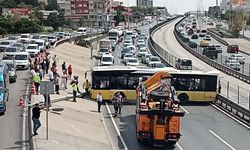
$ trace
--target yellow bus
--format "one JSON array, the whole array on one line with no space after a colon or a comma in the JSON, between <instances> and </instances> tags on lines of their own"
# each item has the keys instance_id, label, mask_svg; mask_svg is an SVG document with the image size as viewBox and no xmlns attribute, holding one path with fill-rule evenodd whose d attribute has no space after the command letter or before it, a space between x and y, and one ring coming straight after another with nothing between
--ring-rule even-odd
<instances>
[{"instance_id":1,"label":"yellow bus","mask_svg":"<svg viewBox=\"0 0 250 150\"><path fill-rule=\"evenodd\" d=\"M101 92L104 100L110 100L117 92L121 92L121 93L126 100L137 100L136 89L139 82L139 78L143 76L151 76L158 71L165 71L170 73L173 79L173 85L176 91L177 96L179 100L183 102L187 101L191 101L198 102L196 101L205 102L210 102L215 100L217 93L218 86L219 80L219 72L215 71L207 71L185 70L177 70L171 67L164 68L160 69L155 69L144 67L119 66L118 66L103 66L99 67L93 67L91 71L92 80L91 97L93 99L95 99L97 94Z\"/></svg>"}]
</instances>

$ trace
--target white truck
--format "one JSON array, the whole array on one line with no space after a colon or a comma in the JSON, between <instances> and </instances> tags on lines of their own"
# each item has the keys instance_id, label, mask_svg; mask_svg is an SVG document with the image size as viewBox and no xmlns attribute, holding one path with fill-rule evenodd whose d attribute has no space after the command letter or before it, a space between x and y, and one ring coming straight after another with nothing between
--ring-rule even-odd
<instances>
[{"instance_id":1,"label":"white truck","mask_svg":"<svg viewBox=\"0 0 250 150\"><path fill-rule=\"evenodd\" d=\"M102 53L107 53L111 52L111 44L110 40L106 39L103 39L99 41L98 48L98 56L100 57L104 54Z\"/></svg>"}]
</instances>

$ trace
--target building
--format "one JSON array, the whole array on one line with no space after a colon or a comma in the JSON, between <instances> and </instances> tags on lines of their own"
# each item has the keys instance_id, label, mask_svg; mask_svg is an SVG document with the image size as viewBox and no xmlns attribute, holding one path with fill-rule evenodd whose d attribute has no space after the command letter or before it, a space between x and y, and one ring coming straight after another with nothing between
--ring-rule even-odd
<instances>
[{"instance_id":1,"label":"building","mask_svg":"<svg viewBox=\"0 0 250 150\"><path fill-rule=\"evenodd\" d=\"M49 18L48 17L51 13L55 13L59 14L59 12L55 10L54 11L40 10L38 11L41 12L43 15L44 20L45 19Z\"/></svg>"},{"instance_id":2,"label":"building","mask_svg":"<svg viewBox=\"0 0 250 150\"><path fill-rule=\"evenodd\" d=\"M208 15L210 17L219 17L221 13L221 10L219 6L211 6L210 8L209 6Z\"/></svg>"},{"instance_id":3,"label":"building","mask_svg":"<svg viewBox=\"0 0 250 150\"><path fill-rule=\"evenodd\" d=\"M138 0L136 1L137 3L137 7L153 7L153 0Z\"/></svg>"},{"instance_id":4,"label":"building","mask_svg":"<svg viewBox=\"0 0 250 150\"><path fill-rule=\"evenodd\" d=\"M30 9L26 8L3 8L2 11L2 15L5 16L12 16L16 15L22 18L28 18L30 14L31 10L30 12Z\"/></svg>"}]
</instances>

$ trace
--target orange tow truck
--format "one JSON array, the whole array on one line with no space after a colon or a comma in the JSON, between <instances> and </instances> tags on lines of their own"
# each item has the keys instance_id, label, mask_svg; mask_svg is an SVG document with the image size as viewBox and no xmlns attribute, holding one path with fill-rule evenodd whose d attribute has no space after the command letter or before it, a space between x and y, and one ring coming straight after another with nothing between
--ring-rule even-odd
<instances>
[{"instance_id":1,"label":"orange tow truck","mask_svg":"<svg viewBox=\"0 0 250 150\"><path fill-rule=\"evenodd\" d=\"M170 146L174 146L180 137L181 136L180 131L180 117L184 117L184 112L180 111L178 100L175 94L174 88L171 84L172 80L170 74L166 72L159 72L147 79L142 77L137 90L137 94L138 98L136 112L136 134L138 142L143 142L147 141L148 142L153 143L153 146L158 147L162 147L166 145Z\"/></svg>"}]
</instances>

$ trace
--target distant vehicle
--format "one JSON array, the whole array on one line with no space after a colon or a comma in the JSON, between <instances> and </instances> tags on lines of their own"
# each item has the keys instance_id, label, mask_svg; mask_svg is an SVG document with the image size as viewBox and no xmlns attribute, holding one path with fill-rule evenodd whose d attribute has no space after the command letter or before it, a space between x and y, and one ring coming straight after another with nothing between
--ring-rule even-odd
<instances>
[{"instance_id":1,"label":"distant vehicle","mask_svg":"<svg viewBox=\"0 0 250 150\"><path fill-rule=\"evenodd\" d=\"M136 47L134 45L130 45L126 47L130 48L132 53L135 54L136 50Z\"/></svg>"},{"instance_id":2,"label":"distant vehicle","mask_svg":"<svg viewBox=\"0 0 250 150\"><path fill-rule=\"evenodd\" d=\"M202 52L202 54L206 56L211 59L217 59L218 57L218 53L217 49L213 46L207 46L209 47L205 47Z\"/></svg>"},{"instance_id":3,"label":"distant vehicle","mask_svg":"<svg viewBox=\"0 0 250 150\"><path fill-rule=\"evenodd\" d=\"M98 48L98 55L100 56L104 55L102 54L106 52L111 52L111 48L112 50L110 40L104 39L103 39L99 41Z\"/></svg>"},{"instance_id":4,"label":"distant vehicle","mask_svg":"<svg viewBox=\"0 0 250 150\"><path fill-rule=\"evenodd\" d=\"M240 64L244 64L245 63L245 59L244 56L243 56L240 54L232 54L229 58L229 59L233 59L238 61Z\"/></svg>"},{"instance_id":5,"label":"distant vehicle","mask_svg":"<svg viewBox=\"0 0 250 150\"><path fill-rule=\"evenodd\" d=\"M64 39L69 39L71 36L71 34L66 32L65 34L64 32Z\"/></svg>"},{"instance_id":6,"label":"distant vehicle","mask_svg":"<svg viewBox=\"0 0 250 150\"><path fill-rule=\"evenodd\" d=\"M25 49L24 44L22 43L16 43L12 45L12 46L17 48L19 52L20 51L24 51Z\"/></svg>"},{"instance_id":7,"label":"distant vehicle","mask_svg":"<svg viewBox=\"0 0 250 150\"><path fill-rule=\"evenodd\" d=\"M214 44L214 46L216 49L218 53L222 53L222 49L221 45L217 44Z\"/></svg>"},{"instance_id":8,"label":"distant vehicle","mask_svg":"<svg viewBox=\"0 0 250 150\"><path fill-rule=\"evenodd\" d=\"M203 37L207 34L207 30L206 29L202 29L199 34L199 37Z\"/></svg>"},{"instance_id":9,"label":"distant vehicle","mask_svg":"<svg viewBox=\"0 0 250 150\"><path fill-rule=\"evenodd\" d=\"M129 58L127 61L126 65L129 66L139 66L139 61L135 58Z\"/></svg>"},{"instance_id":10,"label":"distant vehicle","mask_svg":"<svg viewBox=\"0 0 250 150\"><path fill-rule=\"evenodd\" d=\"M39 48L39 51L42 53L46 48L46 44L45 40L41 39L39 40L37 40L33 43L36 44L37 44Z\"/></svg>"},{"instance_id":11,"label":"distant vehicle","mask_svg":"<svg viewBox=\"0 0 250 150\"><path fill-rule=\"evenodd\" d=\"M31 45L32 44L36 42L35 41L40 39L40 35L36 34L34 36L33 34L30 40Z\"/></svg>"},{"instance_id":12,"label":"distant vehicle","mask_svg":"<svg viewBox=\"0 0 250 150\"><path fill-rule=\"evenodd\" d=\"M9 36L7 40L10 41L12 41L14 43L18 42L18 40L19 40L17 36L10 36L10 38Z\"/></svg>"},{"instance_id":13,"label":"distant vehicle","mask_svg":"<svg viewBox=\"0 0 250 150\"><path fill-rule=\"evenodd\" d=\"M139 39L137 42L138 47L143 44L145 44L145 39Z\"/></svg>"},{"instance_id":14,"label":"distant vehicle","mask_svg":"<svg viewBox=\"0 0 250 150\"><path fill-rule=\"evenodd\" d=\"M189 40L188 45L190 48L197 48L198 45L194 42L190 41Z\"/></svg>"},{"instance_id":15,"label":"distant vehicle","mask_svg":"<svg viewBox=\"0 0 250 150\"><path fill-rule=\"evenodd\" d=\"M209 35L205 35L203 39L204 40L211 41L211 36Z\"/></svg>"},{"instance_id":16,"label":"distant vehicle","mask_svg":"<svg viewBox=\"0 0 250 150\"><path fill-rule=\"evenodd\" d=\"M133 58L134 58L134 55L131 53L125 53L123 59L123 63L126 64L128 59Z\"/></svg>"},{"instance_id":17,"label":"distant vehicle","mask_svg":"<svg viewBox=\"0 0 250 150\"><path fill-rule=\"evenodd\" d=\"M108 54L104 53L102 56L100 64L102 66L110 66L114 64L114 56L113 58L112 54Z\"/></svg>"},{"instance_id":18,"label":"distant vehicle","mask_svg":"<svg viewBox=\"0 0 250 150\"><path fill-rule=\"evenodd\" d=\"M217 23L216 26L216 28L221 28L223 25L221 23Z\"/></svg>"},{"instance_id":19,"label":"distant vehicle","mask_svg":"<svg viewBox=\"0 0 250 150\"><path fill-rule=\"evenodd\" d=\"M1 62L2 63L6 64L8 68L9 79L9 83L17 82L16 81L17 76L16 71L16 63L14 59L2 59Z\"/></svg>"},{"instance_id":20,"label":"distant vehicle","mask_svg":"<svg viewBox=\"0 0 250 150\"><path fill-rule=\"evenodd\" d=\"M13 41L9 41L5 40L7 41L2 41L0 44L0 51L4 52L6 48L12 45L13 43L14 45Z\"/></svg>"},{"instance_id":21,"label":"distant vehicle","mask_svg":"<svg viewBox=\"0 0 250 150\"><path fill-rule=\"evenodd\" d=\"M198 39L199 38L198 34L193 34L191 37L191 39Z\"/></svg>"},{"instance_id":22,"label":"distant vehicle","mask_svg":"<svg viewBox=\"0 0 250 150\"><path fill-rule=\"evenodd\" d=\"M54 45L57 40L57 37L53 35L49 35L48 38L49 41L51 45Z\"/></svg>"},{"instance_id":23,"label":"distant vehicle","mask_svg":"<svg viewBox=\"0 0 250 150\"><path fill-rule=\"evenodd\" d=\"M1 94L0 99L0 112L2 116L6 111L7 108L6 105L7 102L9 97L9 90L7 89L8 85L9 77L8 72L8 68L6 64L2 63L0 65L0 96Z\"/></svg>"},{"instance_id":24,"label":"distant vehicle","mask_svg":"<svg viewBox=\"0 0 250 150\"><path fill-rule=\"evenodd\" d=\"M30 56L28 52L20 52L16 54L15 57L15 58L17 69L28 69L30 65L29 60L30 60Z\"/></svg>"},{"instance_id":25,"label":"distant vehicle","mask_svg":"<svg viewBox=\"0 0 250 150\"><path fill-rule=\"evenodd\" d=\"M150 57L147 65L150 67L152 67L156 64L161 63L161 62L160 58L156 56L151 56L153 57Z\"/></svg>"},{"instance_id":26,"label":"distant vehicle","mask_svg":"<svg viewBox=\"0 0 250 150\"><path fill-rule=\"evenodd\" d=\"M187 31L188 35L190 35L194 34L194 30L191 28L190 27Z\"/></svg>"},{"instance_id":27,"label":"distant vehicle","mask_svg":"<svg viewBox=\"0 0 250 150\"><path fill-rule=\"evenodd\" d=\"M176 63L175 67L180 70L192 70L192 60L191 60L187 58L179 58L176 62Z\"/></svg>"},{"instance_id":28,"label":"distant vehicle","mask_svg":"<svg viewBox=\"0 0 250 150\"><path fill-rule=\"evenodd\" d=\"M228 45L227 50L228 53L238 53L239 49L239 46L237 45Z\"/></svg>"},{"instance_id":29,"label":"distant vehicle","mask_svg":"<svg viewBox=\"0 0 250 150\"><path fill-rule=\"evenodd\" d=\"M25 51L29 53L31 57L35 57L37 53L38 54L40 52L38 44L29 44L26 49Z\"/></svg>"},{"instance_id":30,"label":"distant vehicle","mask_svg":"<svg viewBox=\"0 0 250 150\"><path fill-rule=\"evenodd\" d=\"M127 30L126 32L125 30L125 37L133 37L133 31L131 31Z\"/></svg>"},{"instance_id":31,"label":"distant vehicle","mask_svg":"<svg viewBox=\"0 0 250 150\"><path fill-rule=\"evenodd\" d=\"M138 57L142 57L142 54L148 54L148 48L146 47L142 47L144 48L140 48L138 52Z\"/></svg>"},{"instance_id":32,"label":"distant vehicle","mask_svg":"<svg viewBox=\"0 0 250 150\"><path fill-rule=\"evenodd\" d=\"M117 44L118 43L114 40L110 40L110 44L111 44L112 51L114 51Z\"/></svg>"},{"instance_id":33,"label":"distant vehicle","mask_svg":"<svg viewBox=\"0 0 250 150\"><path fill-rule=\"evenodd\" d=\"M128 53L132 53L130 48L128 47L124 47L121 52L121 59L123 59L125 54Z\"/></svg>"},{"instance_id":34,"label":"distant vehicle","mask_svg":"<svg viewBox=\"0 0 250 150\"><path fill-rule=\"evenodd\" d=\"M209 45L209 41L205 40L202 40L200 43L200 47L208 47Z\"/></svg>"},{"instance_id":35,"label":"distant vehicle","mask_svg":"<svg viewBox=\"0 0 250 150\"><path fill-rule=\"evenodd\" d=\"M142 63L143 63L147 64L150 57L154 55L148 53L147 54L142 56Z\"/></svg>"},{"instance_id":36,"label":"distant vehicle","mask_svg":"<svg viewBox=\"0 0 250 150\"><path fill-rule=\"evenodd\" d=\"M78 27L77 33L81 35L87 35L87 28L81 27L79 29Z\"/></svg>"},{"instance_id":37,"label":"distant vehicle","mask_svg":"<svg viewBox=\"0 0 250 150\"><path fill-rule=\"evenodd\" d=\"M166 65L162 63L157 63L156 65L155 63L153 67L158 69L161 68L166 68Z\"/></svg>"},{"instance_id":38,"label":"distant vehicle","mask_svg":"<svg viewBox=\"0 0 250 150\"><path fill-rule=\"evenodd\" d=\"M207 22L207 24L213 26L213 22L212 21L208 21L210 22Z\"/></svg>"},{"instance_id":39,"label":"distant vehicle","mask_svg":"<svg viewBox=\"0 0 250 150\"><path fill-rule=\"evenodd\" d=\"M30 42L31 35L29 34L21 34L20 38L20 42L25 44Z\"/></svg>"},{"instance_id":40,"label":"distant vehicle","mask_svg":"<svg viewBox=\"0 0 250 150\"><path fill-rule=\"evenodd\" d=\"M113 30L109 30L108 35L109 39L113 39L117 42L118 42L119 36L119 34L117 30L115 29L111 29Z\"/></svg>"},{"instance_id":41,"label":"distant vehicle","mask_svg":"<svg viewBox=\"0 0 250 150\"><path fill-rule=\"evenodd\" d=\"M140 43L136 45L138 46L139 50L140 48L144 48L148 46L144 43Z\"/></svg>"},{"instance_id":42,"label":"distant vehicle","mask_svg":"<svg viewBox=\"0 0 250 150\"><path fill-rule=\"evenodd\" d=\"M9 46L11 47L8 47L5 49L4 56L14 57L17 52L20 52L18 51L20 50L15 47Z\"/></svg>"},{"instance_id":43,"label":"distant vehicle","mask_svg":"<svg viewBox=\"0 0 250 150\"><path fill-rule=\"evenodd\" d=\"M50 43L48 37L48 35L41 35L40 39L44 40L45 42L45 47L48 48L50 47Z\"/></svg>"},{"instance_id":44,"label":"distant vehicle","mask_svg":"<svg viewBox=\"0 0 250 150\"><path fill-rule=\"evenodd\" d=\"M224 65L238 71L240 71L241 66L238 60L228 60L230 59L226 60L224 64L222 65Z\"/></svg>"}]
</instances>

